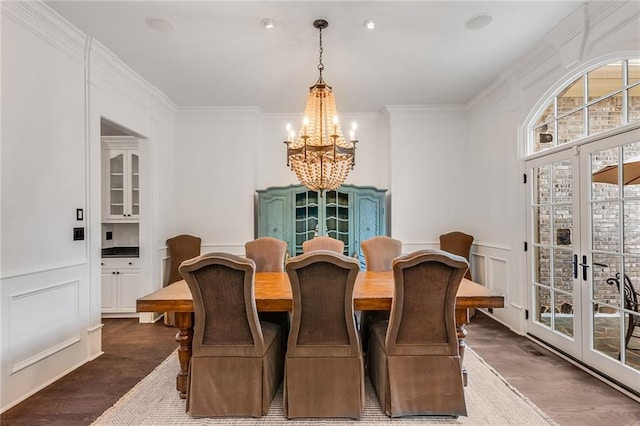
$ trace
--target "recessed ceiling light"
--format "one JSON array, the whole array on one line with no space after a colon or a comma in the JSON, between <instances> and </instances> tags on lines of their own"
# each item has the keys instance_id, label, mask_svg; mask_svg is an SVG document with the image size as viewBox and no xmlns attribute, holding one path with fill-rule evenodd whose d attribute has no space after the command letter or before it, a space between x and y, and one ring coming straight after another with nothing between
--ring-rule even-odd
<instances>
[{"instance_id":1,"label":"recessed ceiling light","mask_svg":"<svg viewBox=\"0 0 640 426\"><path fill-rule=\"evenodd\" d=\"M261 22L262 25L267 29L271 29L275 27L275 22L271 19L263 19Z\"/></svg>"},{"instance_id":2,"label":"recessed ceiling light","mask_svg":"<svg viewBox=\"0 0 640 426\"><path fill-rule=\"evenodd\" d=\"M469 19L465 22L465 28L472 30L478 30L483 28L489 25L492 20L492 16L485 14L481 14L473 17Z\"/></svg>"},{"instance_id":3,"label":"recessed ceiling light","mask_svg":"<svg viewBox=\"0 0 640 426\"><path fill-rule=\"evenodd\" d=\"M363 22L363 26L368 29L372 31L375 27L375 21L372 19L368 19Z\"/></svg>"},{"instance_id":4,"label":"recessed ceiling light","mask_svg":"<svg viewBox=\"0 0 640 426\"><path fill-rule=\"evenodd\" d=\"M151 17L147 17L146 22L149 27L157 32L161 32L165 33L170 32L174 30L174 25L169 21L163 18Z\"/></svg>"}]
</instances>

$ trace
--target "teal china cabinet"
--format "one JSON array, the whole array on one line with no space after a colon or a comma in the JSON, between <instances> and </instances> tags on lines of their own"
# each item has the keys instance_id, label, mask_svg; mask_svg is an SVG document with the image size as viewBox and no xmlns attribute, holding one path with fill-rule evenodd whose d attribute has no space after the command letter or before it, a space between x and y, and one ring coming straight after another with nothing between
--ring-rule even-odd
<instances>
[{"instance_id":1,"label":"teal china cabinet","mask_svg":"<svg viewBox=\"0 0 640 426\"><path fill-rule=\"evenodd\" d=\"M257 237L268 236L287 241L289 255L294 256L302 253L302 243L317 236L323 235L342 240L345 245L344 254L364 259L360 252L360 242L377 235L386 235L385 195L386 191L369 186L342 185L335 191L326 191L321 197L318 191L310 191L302 185L293 185L284 187L272 187L258 191L257 212Z\"/></svg>"}]
</instances>

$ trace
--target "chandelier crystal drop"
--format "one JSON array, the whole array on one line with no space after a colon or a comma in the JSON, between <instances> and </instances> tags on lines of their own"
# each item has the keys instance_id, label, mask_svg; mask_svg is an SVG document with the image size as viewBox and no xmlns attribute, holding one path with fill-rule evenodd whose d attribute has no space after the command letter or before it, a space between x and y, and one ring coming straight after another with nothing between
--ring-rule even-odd
<instances>
[{"instance_id":1,"label":"chandelier crystal drop","mask_svg":"<svg viewBox=\"0 0 640 426\"><path fill-rule=\"evenodd\" d=\"M355 131L357 127L354 122L350 132L350 141L345 140L339 122L332 88L325 83L322 76L324 68L322 61L322 30L328 27L328 22L324 20L316 20L313 24L319 31L320 50L318 70L320 75L317 81L310 89L307 99L302 126L297 138L290 125L287 126L287 138L284 142L287 146L287 164L295 173L299 181L310 190L320 191L321 196L324 190L334 190L344 183L350 170L355 166L355 152L356 146Z\"/></svg>"}]
</instances>

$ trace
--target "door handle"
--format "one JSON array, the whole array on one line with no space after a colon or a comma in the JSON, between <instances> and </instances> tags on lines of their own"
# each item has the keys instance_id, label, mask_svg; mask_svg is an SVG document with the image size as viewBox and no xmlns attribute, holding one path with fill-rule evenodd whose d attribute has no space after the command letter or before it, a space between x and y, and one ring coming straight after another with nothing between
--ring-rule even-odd
<instances>
[{"instance_id":1,"label":"door handle","mask_svg":"<svg viewBox=\"0 0 640 426\"><path fill-rule=\"evenodd\" d=\"M584 254L582 257L582 263L581 263L578 265L582 267L583 282L587 280L587 270L590 266L585 262L587 262L587 258Z\"/></svg>"},{"instance_id":2,"label":"door handle","mask_svg":"<svg viewBox=\"0 0 640 426\"><path fill-rule=\"evenodd\" d=\"M573 256L573 275L574 279L577 279L578 277L578 256L579 255L575 254Z\"/></svg>"}]
</instances>

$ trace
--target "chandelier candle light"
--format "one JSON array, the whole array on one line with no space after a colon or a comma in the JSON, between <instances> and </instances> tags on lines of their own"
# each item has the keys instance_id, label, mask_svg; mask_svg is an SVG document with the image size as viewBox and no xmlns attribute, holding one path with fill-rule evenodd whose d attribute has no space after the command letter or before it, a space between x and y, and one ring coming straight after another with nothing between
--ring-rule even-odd
<instances>
[{"instance_id":1,"label":"chandelier candle light","mask_svg":"<svg viewBox=\"0 0 640 426\"><path fill-rule=\"evenodd\" d=\"M334 95L331 87L326 84L322 76L324 68L322 61L322 30L328 27L328 22L324 20L315 20L313 26L319 30L319 77L317 81L310 89L307 99L302 127L296 140L291 125L287 125L287 138L284 142L287 146L287 166L293 170L301 183L311 190L319 191L321 196L325 190L335 190L345 181L349 172L355 166L355 152L357 140L355 138L356 122L352 123L349 143L343 136L337 114Z\"/></svg>"}]
</instances>

